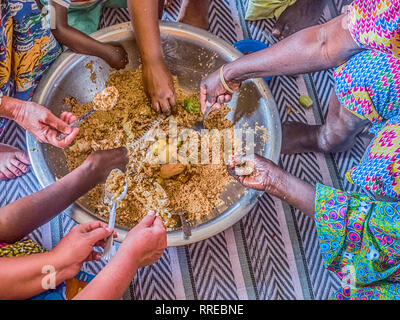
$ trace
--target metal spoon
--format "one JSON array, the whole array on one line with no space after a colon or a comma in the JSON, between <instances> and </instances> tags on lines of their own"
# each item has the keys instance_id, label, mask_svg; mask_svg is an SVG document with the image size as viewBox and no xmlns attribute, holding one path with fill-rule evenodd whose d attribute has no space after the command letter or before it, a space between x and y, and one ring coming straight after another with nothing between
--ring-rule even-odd
<instances>
[{"instance_id":1,"label":"metal spoon","mask_svg":"<svg viewBox=\"0 0 400 320\"><path fill-rule=\"evenodd\" d=\"M107 184L105 187L105 198L104 202L108 204L111 204L111 208L109 217L108 228L114 229L115 224L116 212L116 208L119 201L120 201L126 196L127 192L127 182L125 177L124 191L116 198L115 197L116 195L108 192L107 189ZM107 239L103 254L103 256L106 260L110 260L113 256L115 252L113 244L113 235L110 235ZM121 173L122 173L122 171L118 169L114 169Z\"/></svg>"},{"instance_id":2,"label":"metal spoon","mask_svg":"<svg viewBox=\"0 0 400 320\"><path fill-rule=\"evenodd\" d=\"M184 232L184 239L188 239L191 235L191 228L185 217L185 216L187 213L188 212L181 210L183 211L178 211L172 214L174 215L178 215L180 218L182 226L183 234Z\"/></svg>"},{"instance_id":3,"label":"metal spoon","mask_svg":"<svg viewBox=\"0 0 400 320\"><path fill-rule=\"evenodd\" d=\"M72 129L76 128L92 114L97 110L99 110L96 106L95 107L86 113L71 124L69 125ZM93 101L100 100L102 99L98 99L101 95L106 96L108 95L108 91L109 91L111 87L108 87L97 93ZM116 97L107 108L107 110L109 110L113 108L116 104L118 99L118 94ZM57 136L58 141L59 140L64 140L67 135L63 133L59 133Z\"/></svg>"},{"instance_id":4,"label":"metal spoon","mask_svg":"<svg viewBox=\"0 0 400 320\"><path fill-rule=\"evenodd\" d=\"M204 126L206 118L207 118L212 109L213 104L211 104L208 102L206 102L206 110L201 121L196 121L193 127L194 130L200 132L205 129L205 126Z\"/></svg>"}]
</instances>

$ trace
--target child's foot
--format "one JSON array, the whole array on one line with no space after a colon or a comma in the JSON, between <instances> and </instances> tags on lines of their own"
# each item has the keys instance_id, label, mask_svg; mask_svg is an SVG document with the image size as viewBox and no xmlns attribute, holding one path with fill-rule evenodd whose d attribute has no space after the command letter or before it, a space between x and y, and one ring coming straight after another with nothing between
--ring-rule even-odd
<instances>
[{"instance_id":1,"label":"child's foot","mask_svg":"<svg viewBox=\"0 0 400 320\"><path fill-rule=\"evenodd\" d=\"M177 21L207 30L209 29L209 24L208 13L210 0L183 0L181 8Z\"/></svg>"},{"instance_id":2,"label":"child's foot","mask_svg":"<svg viewBox=\"0 0 400 320\"><path fill-rule=\"evenodd\" d=\"M17 148L4 144L0 144L0 180L7 180L15 178L21 176L26 173L27 173L29 169L30 161L29 157L22 151Z\"/></svg>"},{"instance_id":3,"label":"child's foot","mask_svg":"<svg viewBox=\"0 0 400 320\"><path fill-rule=\"evenodd\" d=\"M323 12L326 3L325 0L297 0L294 4L288 7L281 15L277 21L275 27L272 32L274 36L281 40L285 38L298 31L311 26L316 25Z\"/></svg>"}]
</instances>

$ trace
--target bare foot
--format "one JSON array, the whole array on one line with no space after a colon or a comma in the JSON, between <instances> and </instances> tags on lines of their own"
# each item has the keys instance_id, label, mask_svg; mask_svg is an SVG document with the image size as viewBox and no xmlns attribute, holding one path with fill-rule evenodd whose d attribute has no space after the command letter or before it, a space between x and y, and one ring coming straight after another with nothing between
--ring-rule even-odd
<instances>
[{"instance_id":1,"label":"bare foot","mask_svg":"<svg viewBox=\"0 0 400 320\"><path fill-rule=\"evenodd\" d=\"M207 30L209 29L209 25L208 12L209 8L210 0L183 0L181 8L177 21Z\"/></svg>"},{"instance_id":2,"label":"bare foot","mask_svg":"<svg viewBox=\"0 0 400 320\"><path fill-rule=\"evenodd\" d=\"M318 137L320 125L308 125L303 123L291 122L285 122L282 126L282 154L290 154L312 152L320 152Z\"/></svg>"},{"instance_id":3,"label":"bare foot","mask_svg":"<svg viewBox=\"0 0 400 320\"><path fill-rule=\"evenodd\" d=\"M316 25L323 12L324 8L326 4L326 0L297 0L294 4L288 7L281 15L277 21L275 27L272 32L274 36L281 40L286 37L298 31L311 26Z\"/></svg>"},{"instance_id":4,"label":"bare foot","mask_svg":"<svg viewBox=\"0 0 400 320\"><path fill-rule=\"evenodd\" d=\"M15 147L4 144L0 144L0 180L7 180L15 178L21 176L29 171L29 167L30 163L29 157L22 151Z\"/></svg>"}]
</instances>

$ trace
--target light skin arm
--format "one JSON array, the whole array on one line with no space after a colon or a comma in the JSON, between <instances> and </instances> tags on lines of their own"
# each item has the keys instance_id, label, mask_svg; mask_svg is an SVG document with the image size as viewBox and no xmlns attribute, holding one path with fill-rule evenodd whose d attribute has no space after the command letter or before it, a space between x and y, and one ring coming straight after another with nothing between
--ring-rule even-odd
<instances>
[{"instance_id":1,"label":"light skin arm","mask_svg":"<svg viewBox=\"0 0 400 320\"><path fill-rule=\"evenodd\" d=\"M0 299L26 299L38 294L50 288L54 289L60 283L75 276L80 271L83 261L100 260L100 253L94 250L94 247L104 247L105 243L104 239L111 235L113 231L107 228L105 223L98 221L88 223L75 226L71 230L58 244L52 251L48 252L20 257L0 258L0 275L2 280L0 283Z\"/></svg>"},{"instance_id":2,"label":"light skin arm","mask_svg":"<svg viewBox=\"0 0 400 320\"><path fill-rule=\"evenodd\" d=\"M137 42L143 66L143 80L146 91L150 99L152 107L155 111L167 114L173 113L177 110L175 98L175 94L172 76L164 60L161 41L158 17L159 13L158 8L159 0L128 0L127 2L132 22L135 32Z\"/></svg>"},{"instance_id":3,"label":"light skin arm","mask_svg":"<svg viewBox=\"0 0 400 320\"><path fill-rule=\"evenodd\" d=\"M36 295L44 291L42 284L42 280L45 275L42 271L44 266L53 266L57 274L56 281L56 285L58 285L69 277L68 272L66 272L67 266L64 261L59 259L51 252L46 252L46 253L30 255L31 256L8 258L0 258L0 275L2 280L0 286L0 299L26 299Z\"/></svg>"},{"instance_id":4,"label":"light skin arm","mask_svg":"<svg viewBox=\"0 0 400 320\"><path fill-rule=\"evenodd\" d=\"M54 2L52 4L55 10L55 16L56 28L51 30L57 41L66 46L73 51L82 54L100 57L108 63L112 67L116 69L121 69L125 67L128 62L128 58L126 52L122 47L122 46L106 44L96 40L82 32L72 27L68 24L67 8Z\"/></svg>"},{"instance_id":5,"label":"light skin arm","mask_svg":"<svg viewBox=\"0 0 400 320\"><path fill-rule=\"evenodd\" d=\"M138 269L156 262L162 255L167 245L166 230L161 219L151 212L134 228L128 234L119 248L116 254L106 266L74 299L79 300L103 300L120 299L132 280Z\"/></svg>"},{"instance_id":6,"label":"light skin arm","mask_svg":"<svg viewBox=\"0 0 400 320\"><path fill-rule=\"evenodd\" d=\"M300 31L268 48L242 57L228 64L224 68L224 77L228 84L233 89L237 89L242 81L253 78L282 75L295 75L323 70L334 67L339 65L355 54L362 50L353 39L348 29L347 22L347 15L345 14L324 24L308 28ZM213 103L217 102L223 103L230 99L230 94L225 90L220 82L219 70L204 79L201 84L201 92L202 112L205 110L206 101ZM215 107L219 107L218 103Z\"/></svg>"}]
</instances>

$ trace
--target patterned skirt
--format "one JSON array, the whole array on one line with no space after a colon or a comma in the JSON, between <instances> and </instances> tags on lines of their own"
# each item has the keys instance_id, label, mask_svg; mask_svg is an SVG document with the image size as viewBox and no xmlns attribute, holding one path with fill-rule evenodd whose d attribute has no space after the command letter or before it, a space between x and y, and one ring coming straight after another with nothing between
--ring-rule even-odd
<instances>
[{"instance_id":1,"label":"patterned skirt","mask_svg":"<svg viewBox=\"0 0 400 320\"><path fill-rule=\"evenodd\" d=\"M363 195L345 192L318 184L316 189L315 208L315 219L322 256L327 269L333 272L340 278L342 285L340 289L332 298L337 299L366 299L370 300L381 299L400 299L400 217L398 213L400 209L400 202L384 202L374 201Z\"/></svg>"}]
</instances>

